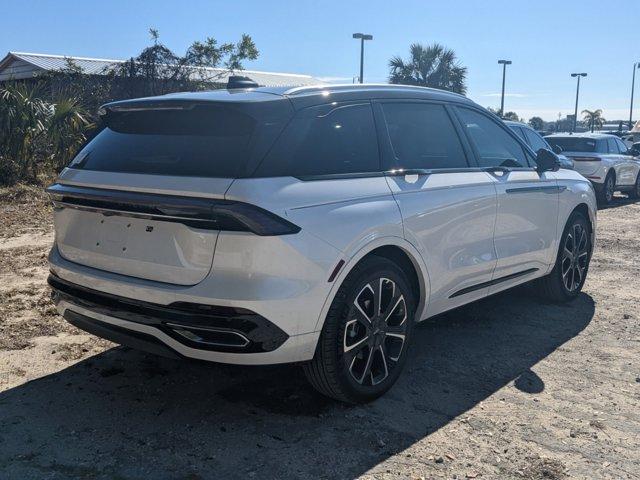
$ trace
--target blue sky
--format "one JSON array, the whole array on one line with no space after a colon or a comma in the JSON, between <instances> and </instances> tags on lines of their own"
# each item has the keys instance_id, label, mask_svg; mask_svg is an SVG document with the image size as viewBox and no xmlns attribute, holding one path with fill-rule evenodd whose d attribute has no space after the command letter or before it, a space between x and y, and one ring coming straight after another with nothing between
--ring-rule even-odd
<instances>
[{"instance_id":1,"label":"blue sky","mask_svg":"<svg viewBox=\"0 0 640 480\"><path fill-rule=\"evenodd\" d=\"M367 43L365 55L365 81L385 82L388 75L388 59L395 55L407 55L409 43L438 41L455 50L463 64L468 67L468 95L483 106L499 106L501 71L497 59L510 58L514 63L508 68L505 110L513 110L526 119L537 114L550 121L573 111L575 80L568 75L573 71L589 72L581 88L580 110L602 108L606 119L628 118L632 65L640 59L640 1L591 0L429 1L323 1L298 0L294 2L256 1L193 1L171 2L160 0L58 1L2 0L3 27L0 31L0 53L9 50L109 58L126 58L136 54L149 43L148 27L160 30L161 41L177 52L183 52L192 41L212 36L221 41L236 41L242 33L251 34L261 53L260 58L244 65L249 69L311 74L320 78L349 82L358 73L359 43L350 37L353 32L361 31L374 34L374 40ZM640 118L640 91L639 87L635 110Z\"/></svg>"}]
</instances>

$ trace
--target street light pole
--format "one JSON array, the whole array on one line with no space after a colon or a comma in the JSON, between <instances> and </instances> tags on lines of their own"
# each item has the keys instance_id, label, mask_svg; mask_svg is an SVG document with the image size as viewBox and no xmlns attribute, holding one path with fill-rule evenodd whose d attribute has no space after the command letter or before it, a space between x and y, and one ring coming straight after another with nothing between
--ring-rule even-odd
<instances>
[{"instance_id":1,"label":"street light pole","mask_svg":"<svg viewBox=\"0 0 640 480\"><path fill-rule=\"evenodd\" d=\"M362 84L363 82L363 74L364 52L364 40L372 40L373 36L369 34L355 33L351 36L355 39L361 39L360 62L360 68L359 83Z\"/></svg>"},{"instance_id":2,"label":"street light pole","mask_svg":"<svg viewBox=\"0 0 640 480\"><path fill-rule=\"evenodd\" d=\"M586 77L588 73L571 73L571 77L577 77L577 86L576 93L575 108L574 115L573 130L574 134L576 132L577 122L578 102L579 96L580 82L580 78L582 77Z\"/></svg>"},{"instance_id":3,"label":"street light pole","mask_svg":"<svg viewBox=\"0 0 640 480\"><path fill-rule=\"evenodd\" d=\"M634 63L633 68L632 84L631 95L630 108L629 125L629 129L630 131L633 127L633 119L632 121L633 112L634 92L635 80L636 68L640 70L640 62L636 63Z\"/></svg>"},{"instance_id":4,"label":"street light pole","mask_svg":"<svg viewBox=\"0 0 640 480\"><path fill-rule=\"evenodd\" d=\"M512 61L508 60L499 60L498 63L503 65L502 87L501 99L500 116L501 117L505 116L504 115L504 106L505 86L506 70L506 66L512 64Z\"/></svg>"}]
</instances>

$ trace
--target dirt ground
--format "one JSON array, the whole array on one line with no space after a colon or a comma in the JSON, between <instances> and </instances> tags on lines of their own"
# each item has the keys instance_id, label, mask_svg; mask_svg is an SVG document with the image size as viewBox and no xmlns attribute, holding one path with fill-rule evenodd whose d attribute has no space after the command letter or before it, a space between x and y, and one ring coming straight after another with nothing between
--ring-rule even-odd
<instances>
[{"instance_id":1,"label":"dirt ground","mask_svg":"<svg viewBox=\"0 0 640 480\"><path fill-rule=\"evenodd\" d=\"M323 398L309 388L297 366L246 368L173 361L139 353L84 334L62 321L48 300L46 255L53 239L49 208L38 188L0 189L0 479L98 479L319 478L578 479L640 478L640 205L619 197L613 207L599 212L598 244L584 292L569 306L541 304L528 288L502 294L419 325L406 370L392 390L380 400L362 407L346 407Z\"/></svg>"}]
</instances>

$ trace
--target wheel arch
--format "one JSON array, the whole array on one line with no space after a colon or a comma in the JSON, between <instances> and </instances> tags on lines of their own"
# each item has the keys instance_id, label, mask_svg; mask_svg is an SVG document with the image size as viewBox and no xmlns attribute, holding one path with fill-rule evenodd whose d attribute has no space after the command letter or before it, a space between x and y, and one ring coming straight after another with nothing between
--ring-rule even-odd
<instances>
[{"instance_id":1,"label":"wheel arch","mask_svg":"<svg viewBox=\"0 0 640 480\"><path fill-rule=\"evenodd\" d=\"M372 255L380 256L388 259L399 265L407 274L414 294L418 302L415 321L421 320L426 312L430 290L428 270L421 256L415 247L402 237L381 237L367 244L347 259L342 259L345 263L334 280L333 284L317 319L315 331L321 330L324 324L325 318L339 288L353 268L366 258Z\"/></svg>"}]
</instances>

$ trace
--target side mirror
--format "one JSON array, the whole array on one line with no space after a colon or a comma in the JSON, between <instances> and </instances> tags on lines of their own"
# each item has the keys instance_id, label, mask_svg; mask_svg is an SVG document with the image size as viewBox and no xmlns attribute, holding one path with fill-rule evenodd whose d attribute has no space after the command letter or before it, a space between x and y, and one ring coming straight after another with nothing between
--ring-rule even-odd
<instances>
[{"instance_id":1,"label":"side mirror","mask_svg":"<svg viewBox=\"0 0 640 480\"><path fill-rule=\"evenodd\" d=\"M551 146L554 153L559 154L561 154L563 152L562 148L558 145L555 144Z\"/></svg>"},{"instance_id":2,"label":"side mirror","mask_svg":"<svg viewBox=\"0 0 640 480\"><path fill-rule=\"evenodd\" d=\"M560 162L556 154L546 149L541 148L538 151L536 156L537 170L540 173L547 171L558 171L560 167Z\"/></svg>"},{"instance_id":3,"label":"side mirror","mask_svg":"<svg viewBox=\"0 0 640 480\"><path fill-rule=\"evenodd\" d=\"M636 157L636 156L640 156L640 147L636 146L633 146L632 148L628 150L628 153L633 156Z\"/></svg>"}]
</instances>

